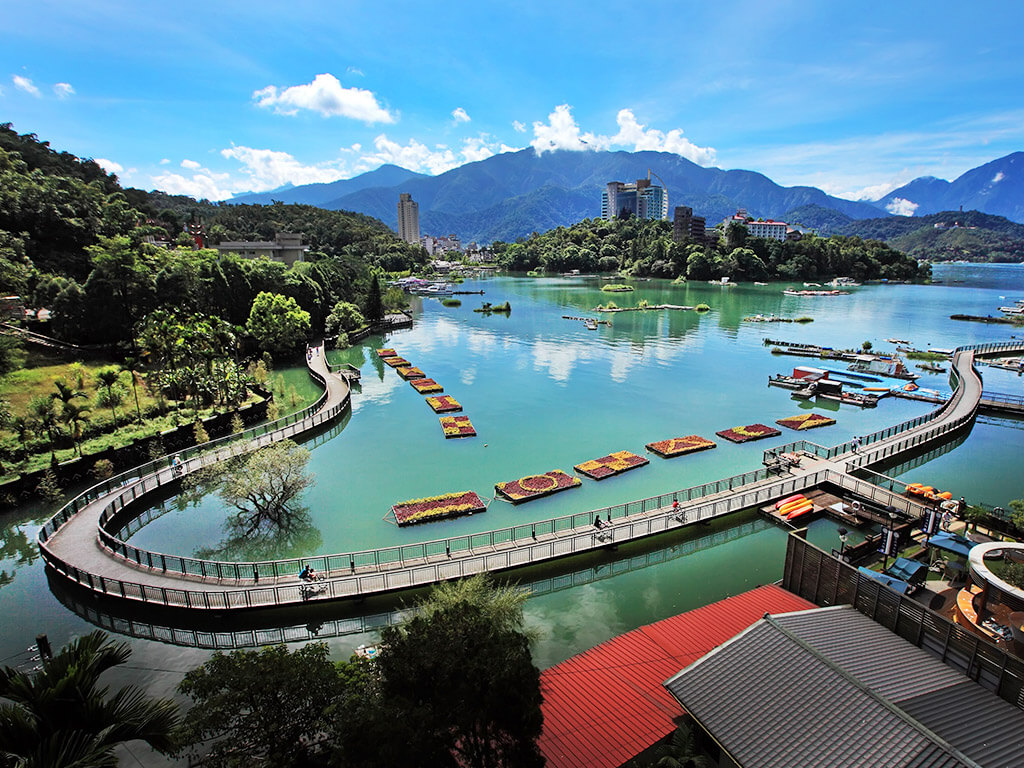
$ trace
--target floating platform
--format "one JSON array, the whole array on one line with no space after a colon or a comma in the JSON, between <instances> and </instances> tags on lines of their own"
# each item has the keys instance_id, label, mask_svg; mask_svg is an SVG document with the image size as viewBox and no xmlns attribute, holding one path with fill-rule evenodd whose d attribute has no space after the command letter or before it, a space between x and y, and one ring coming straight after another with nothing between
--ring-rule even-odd
<instances>
[{"instance_id":1,"label":"floating platform","mask_svg":"<svg viewBox=\"0 0 1024 768\"><path fill-rule=\"evenodd\" d=\"M517 480L499 483L494 486L496 492L515 504L539 498L574 487L579 487L582 483L580 478L569 475L561 470L553 470L543 474L523 477Z\"/></svg>"},{"instance_id":2,"label":"floating platform","mask_svg":"<svg viewBox=\"0 0 1024 768\"><path fill-rule=\"evenodd\" d=\"M477 433L468 416L441 416L439 421L444 433L446 439L470 437L475 437Z\"/></svg>"},{"instance_id":3,"label":"floating platform","mask_svg":"<svg viewBox=\"0 0 1024 768\"><path fill-rule=\"evenodd\" d=\"M425 402L433 409L435 413L440 413L457 412L462 410L462 406L459 402L449 395L439 395L425 398Z\"/></svg>"},{"instance_id":4,"label":"floating platform","mask_svg":"<svg viewBox=\"0 0 1024 768\"><path fill-rule=\"evenodd\" d=\"M665 458L669 458L716 447L716 443L697 435L690 435L685 437L673 438L646 444L645 448Z\"/></svg>"},{"instance_id":5,"label":"floating platform","mask_svg":"<svg viewBox=\"0 0 1024 768\"><path fill-rule=\"evenodd\" d=\"M646 458L627 451L619 451L597 459L590 460L574 466L575 470L595 480L600 480L648 464L650 460Z\"/></svg>"},{"instance_id":6,"label":"floating platform","mask_svg":"<svg viewBox=\"0 0 1024 768\"><path fill-rule=\"evenodd\" d=\"M735 443L742 443L782 435L781 430L762 424L750 424L717 431L716 435Z\"/></svg>"},{"instance_id":7,"label":"floating platform","mask_svg":"<svg viewBox=\"0 0 1024 768\"><path fill-rule=\"evenodd\" d=\"M486 511L487 506L474 491L465 491L411 500L392 506L391 511L398 525L402 526L446 519Z\"/></svg>"}]
</instances>

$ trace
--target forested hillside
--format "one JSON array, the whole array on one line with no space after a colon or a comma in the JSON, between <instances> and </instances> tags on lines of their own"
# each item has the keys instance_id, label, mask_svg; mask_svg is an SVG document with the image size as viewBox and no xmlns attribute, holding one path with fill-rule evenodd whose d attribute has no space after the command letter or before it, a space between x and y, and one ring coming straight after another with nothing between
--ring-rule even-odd
<instances>
[{"instance_id":1,"label":"forested hillside","mask_svg":"<svg viewBox=\"0 0 1024 768\"><path fill-rule=\"evenodd\" d=\"M18 135L9 124L0 126L0 290L23 297L29 307L47 307L53 311L49 332L70 342L115 345L128 350L142 321L157 309L214 316L234 325L241 335L255 298L264 291L292 299L310 316L312 333L320 332L326 315L338 301L364 302L375 270L406 270L427 257L422 248L401 242L383 223L362 215L298 205L228 206L123 188L94 162L54 151L33 135ZM213 249L196 250L194 241L184 231L188 223L201 224L211 245L223 240L272 239L277 231L299 231L311 248L307 261L291 268L269 261L220 257ZM169 239L173 247L161 248L147 242Z\"/></svg>"},{"instance_id":2,"label":"forested hillside","mask_svg":"<svg viewBox=\"0 0 1024 768\"><path fill-rule=\"evenodd\" d=\"M585 272L617 270L627 274L707 280L728 277L734 280L816 279L846 276L861 279L916 280L928 278L928 268L881 242L853 237L806 237L799 241L782 242L749 236L746 227L731 224L716 243L673 242L671 222L663 221L587 219L571 227L563 227L509 244L501 242L492 245L503 265L514 270L542 269L557 272L578 269Z\"/></svg>"}]
</instances>

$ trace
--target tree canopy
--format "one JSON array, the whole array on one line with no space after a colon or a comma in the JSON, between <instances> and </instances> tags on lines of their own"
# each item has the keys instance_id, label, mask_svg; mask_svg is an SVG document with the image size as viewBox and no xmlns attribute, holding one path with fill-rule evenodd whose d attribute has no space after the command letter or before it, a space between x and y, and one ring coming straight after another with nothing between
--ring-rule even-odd
<instances>
[{"instance_id":1,"label":"tree canopy","mask_svg":"<svg viewBox=\"0 0 1024 768\"><path fill-rule=\"evenodd\" d=\"M290 352L295 350L307 339L310 329L310 314L300 308L294 298L270 292L262 292L254 299L246 327L247 331L255 337L260 347L271 352Z\"/></svg>"}]
</instances>

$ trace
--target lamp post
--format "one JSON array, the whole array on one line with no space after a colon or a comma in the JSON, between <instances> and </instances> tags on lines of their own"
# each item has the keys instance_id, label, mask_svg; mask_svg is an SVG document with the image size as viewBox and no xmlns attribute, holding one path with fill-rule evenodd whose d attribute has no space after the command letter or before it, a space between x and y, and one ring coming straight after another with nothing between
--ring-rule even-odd
<instances>
[{"instance_id":1,"label":"lamp post","mask_svg":"<svg viewBox=\"0 0 1024 768\"><path fill-rule=\"evenodd\" d=\"M848 539L848 530L844 527L839 527L837 531L838 533L841 546L839 554L839 559L843 560L845 550L845 546Z\"/></svg>"},{"instance_id":2,"label":"lamp post","mask_svg":"<svg viewBox=\"0 0 1024 768\"><path fill-rule=\"evenodd\" d=\"M887 569L888 565L889 550L895 536L895 521L897 516L894 508L890 506L888 509L888 514L890 522L888 531L890 536L885 540L884 552L883 571Z\"/></svg>"}]
</instances>

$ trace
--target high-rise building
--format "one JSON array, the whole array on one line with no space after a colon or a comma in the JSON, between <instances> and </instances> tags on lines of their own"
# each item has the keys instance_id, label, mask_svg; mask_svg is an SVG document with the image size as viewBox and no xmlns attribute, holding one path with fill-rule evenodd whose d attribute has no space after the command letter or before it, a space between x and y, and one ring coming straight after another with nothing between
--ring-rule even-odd
<instances>
[{"instance_id":1,"label":"high-rise building","mask_svg":"<svg viewBox=\"0 0 1024 768\"><path fill-rule=\"evenodd\" d=\"M685 206L676 206L674 210L673 227L673 240L679 242L689 239L698 243L704 242L706 238L706 222L704 217L694 216L692 208Z\"/></svg>"},{"instance_id":2,"label":"high-rise building","mask_svg":"<svg viewBox=\"0 0 1024 768\"><path fill-rule=\"evenodd\" d=\"M398 218L398 234L401 239L410 243L419 243L420 239L419 228L418 203L413 201L410 193L401 193L397 206Z\"/></svg>"},{"instance_id":3,"label":"high-rise building","mask_svg":"<svg viewBox=\"0 0 1024 768\"><path fill-rule=\"evenodd\" d=\"M668 196L665 188L651 183L650 179L641 179L632 184L615 181L608 183L602 195L602 218L607 220L628 214L642 219L668 219Z\"/></svg>"}]
</instances>

